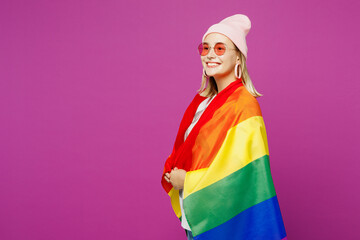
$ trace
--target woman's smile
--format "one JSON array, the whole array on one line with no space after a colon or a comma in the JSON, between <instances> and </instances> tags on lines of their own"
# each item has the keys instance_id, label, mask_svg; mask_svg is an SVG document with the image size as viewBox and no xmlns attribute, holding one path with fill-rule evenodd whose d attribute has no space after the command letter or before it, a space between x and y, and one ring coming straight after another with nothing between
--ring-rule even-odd
<instances>
[{"instance_id":1,"label":"woman's smile","mask_svg":"<svg viewBox=\"0 0 360 240\"><path fill-rule=\"evenodd\" d=\"M212 62L208 62L206 63L207 67L212 68L214 68L220 65L220 63Z\"/></svg>"}]
</instances>

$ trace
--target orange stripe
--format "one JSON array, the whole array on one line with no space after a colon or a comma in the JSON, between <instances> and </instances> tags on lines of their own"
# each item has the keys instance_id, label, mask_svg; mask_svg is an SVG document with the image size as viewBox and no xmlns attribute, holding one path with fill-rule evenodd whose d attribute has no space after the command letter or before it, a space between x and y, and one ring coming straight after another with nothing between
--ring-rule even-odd
<instances>
[{"instance_id":1,"label":"orange stripe","mask_svg":"<svg viewBox=\"0 0 360 240\"><path fill-rule=\"evenodd\" d=\"M226 136L228 130L239 123L253 116L262 116L259 104L255 97L250 94L244 86L241 86L233 92L222 107L216 110L211 120L202 126L201 130L196 138L195 143L192 149L193 155L191 171L204 168L208 168L218 152Z\"/></svg>"}]
</instances>

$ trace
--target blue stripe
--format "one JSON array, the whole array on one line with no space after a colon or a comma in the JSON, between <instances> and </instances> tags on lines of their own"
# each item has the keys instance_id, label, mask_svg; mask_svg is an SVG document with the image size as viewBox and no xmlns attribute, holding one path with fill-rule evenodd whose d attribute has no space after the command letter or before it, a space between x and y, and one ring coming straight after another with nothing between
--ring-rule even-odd
<instances>
[{"instance_id":1,"label":"blue stripe","mask_svg":"<svg viewBox=\"0 0 360 240\"><path fill-rule=\"evenodd\" d=\"M278 202L277 195L253 206L240 213L228 221L208 231L194 237L195 240L229 240L233 239L240 240L280 240L286 237L286 233Z\"/></svg>"}]
</instances>

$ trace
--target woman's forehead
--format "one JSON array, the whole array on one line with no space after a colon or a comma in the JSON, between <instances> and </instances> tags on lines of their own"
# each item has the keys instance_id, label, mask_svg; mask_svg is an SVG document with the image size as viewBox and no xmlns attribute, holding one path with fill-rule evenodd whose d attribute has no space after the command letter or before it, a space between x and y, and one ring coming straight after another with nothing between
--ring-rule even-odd
<instances>
[{"instance_id":1,"label":"woman's forehead","mask_svg":"<svg viewBox=\"0 0 360 240\"><path fill-rule=\"evenodd\" d=\"M228 45L231 45L232 43L232 42L229 38L224 35L220 33L211 33L207 35L204 40L203 43L211 43L222 42Z\"/></svg>"}]
</instances>

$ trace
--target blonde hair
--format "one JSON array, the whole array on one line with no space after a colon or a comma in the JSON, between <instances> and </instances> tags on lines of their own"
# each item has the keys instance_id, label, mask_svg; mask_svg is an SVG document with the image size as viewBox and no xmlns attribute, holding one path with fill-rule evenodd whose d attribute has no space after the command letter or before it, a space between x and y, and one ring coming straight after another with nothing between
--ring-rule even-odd
<instances>
[{"instance_id":1,"label":"blonde hair","mask_svg":"<svg viewBox=\"0 0 360 240\"><path fill-rule=\"evenodd\" d=\"M242 82L245 87L248 91L250 93L256 98L262 96L264 96L263 95L256 91L256 90L250 78L247 68L246 63L246 59L239 49L235 46L238 52L240 53L241 63L240 65L242 74L241 75ZM207 77L203 74L202 79L201 86L198 92L204 92L205 97L211 97L218 93L216 92L218 91L216 83L214 77L209 77L209 80L207 81ZM205 85L208 82L208 86Z\"/></svg>"}]
</instances>

